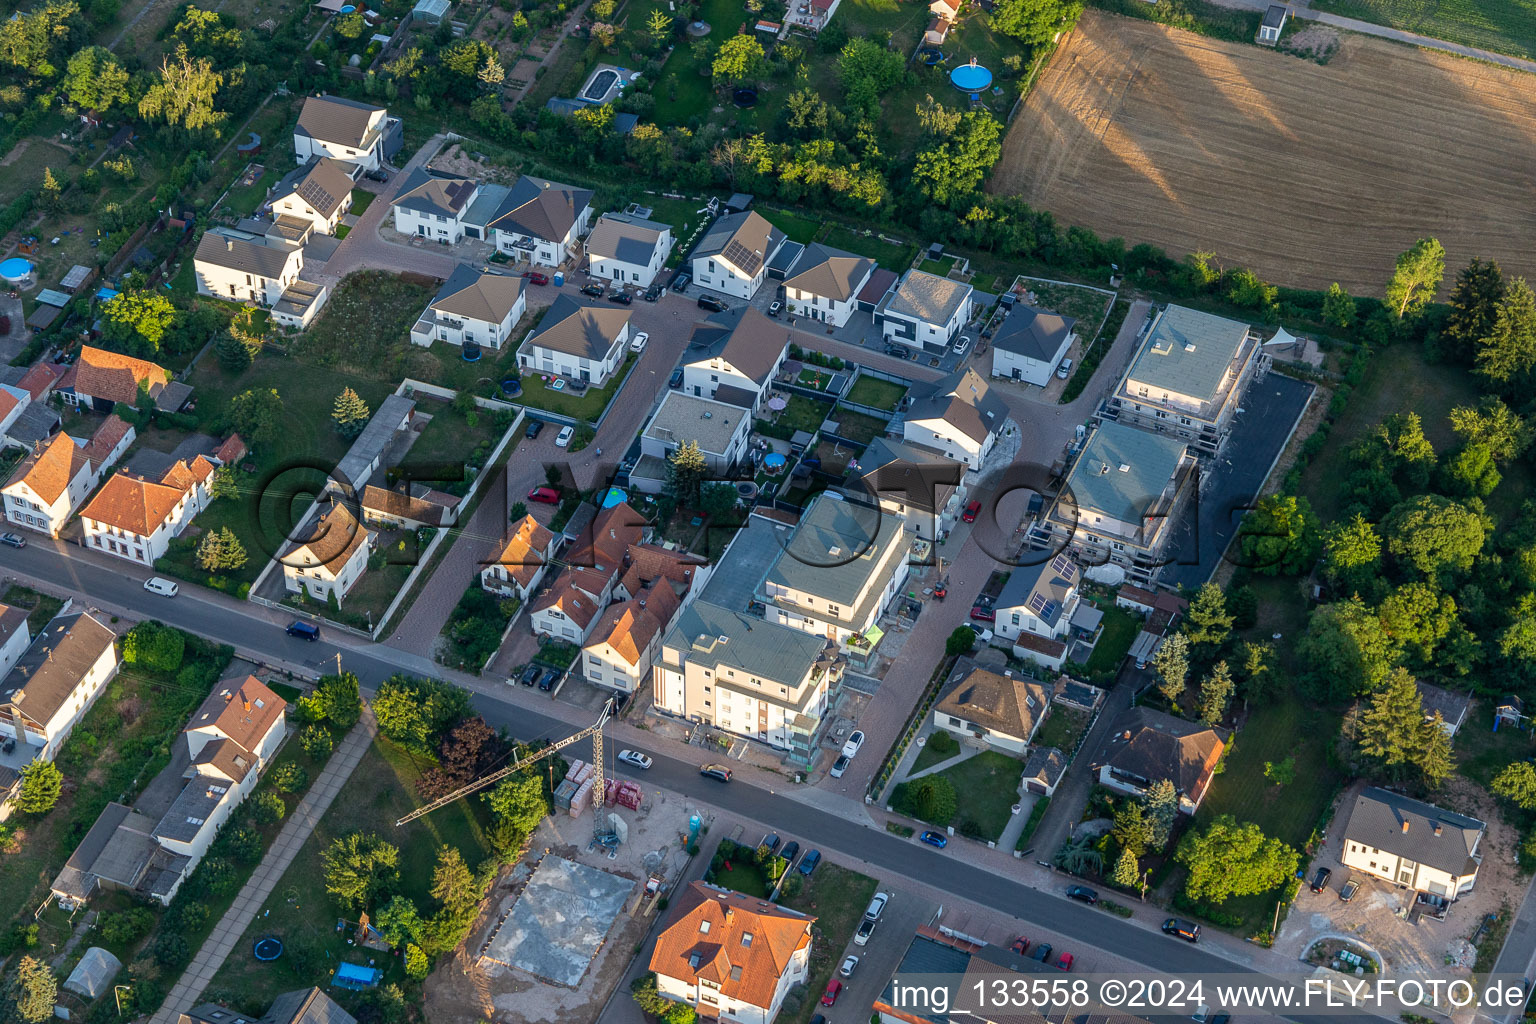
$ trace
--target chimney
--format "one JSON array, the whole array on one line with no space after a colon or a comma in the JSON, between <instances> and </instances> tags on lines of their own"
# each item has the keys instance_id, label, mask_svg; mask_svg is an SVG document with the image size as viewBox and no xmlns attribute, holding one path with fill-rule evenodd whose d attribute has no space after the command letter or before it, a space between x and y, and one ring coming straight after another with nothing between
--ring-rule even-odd
<instances>
[{"instance_id":1,"label":"chimney","mask_svg":"<svg viewBox=\"0 0 1536 1024\"><path fill-rule=\"evenodd\" d=\"M232 252L233 248L233 237L226 237L226 250Z\"/></svg>"},{"instance_id":2,"label":"chimney","mask_svg":"<svg viewBox=\"0 0 1536 1024\"><path fill-rule=\"evenodd\" d=\"M1437 821L1432 826L1434 835L1438 837L1442 835L1443 829L1441 823Z\"/></svg>"},{"instance_id":3,"label":"chimney","mask_svg":"<svg viewBox=\"0 0 1536 1024\"><path fill-rule=\"evenodd\" d=\"M1125 730L1122 734L1122 740L1129 741L1131 737L1131 730Z\"/></svg>"},{"instance_id":4,"label":"chimney","mask_svg":"<svg viewBox=\"0 0 1536 1024\"><path fill-rule=\"evenodd\" d=\"M1410 828L1410 823L1407 819L1403 819L1401 823L1401 831L1406 834Z\"/></svg>"}]
</instances>

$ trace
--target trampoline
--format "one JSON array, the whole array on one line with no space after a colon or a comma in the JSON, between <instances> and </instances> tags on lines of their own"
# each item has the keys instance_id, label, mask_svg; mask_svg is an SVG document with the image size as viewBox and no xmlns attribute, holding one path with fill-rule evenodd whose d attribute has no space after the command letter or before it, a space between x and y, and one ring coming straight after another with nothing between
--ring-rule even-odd
<instances>
[{"instance_id":1,"label":"trampoline","mask_svg":"<svg viewBox=\"0 0 1536 1024\"><path fill-rule=\"evenodd\" d=\"M520 379L509 378L502 381L500 387L503 394L509 397L514 397L520 394L522 390Z\"/></svg>"},{"instance_id":2,"label":"trampoline","mask_svg":"<svg viewBox=\"0 0 1536 1024\"><path fill-rule=\"evenodd\" d=\"M992 84L993 76L990 70L978 64L974 56L969 63L961 65L950 72L950 79L953 85L962 92L974 94L985 90Z\"/></svg>"},{"instance_id":3,"label":"trampoline","mask_svg":"<svg viewBox=\"0 0 1536 1024\"><path fill-rule=\"evenodd\" d=\"M274 961L280 957L283 951L283 945L280 939L273 936L268 936L259 939L254 943L253 954L257 960L264 962Z\"/></svg>"},{"instance_id":4,"label":"trampoline","mask_svg":"<svg viewBox=\"0 0 1536 1024\"><path fill-rule=\"evenodd\" d=\"M757 103L758 95L756 88L741 87L733 91L733 101L736 106L743 109L752 107Z\"/></svg>"},{"instance_id":5,"label":"trampoline","mask_svg":"<svg viewBox=\"0 0 1536 1024\"><path fill-rule=\"evenodd\" d=\"M34 269L32 263L20 257L13 257L0 262L0 277L7 283L13 285L23 283L29 279Z\"/></svg>"},{"instance_id":6,"label":"trampoline","mask_svg":"<svg viewBox=\"0 0 1536 1024\"><path fill-rule=\"evenodd\" d=\"M925 65L932 66L938 65L944 61L947 57L941 51L934 49L925 49L920 54L920 59Z\"/></svg>"},{"instance_id":7,"label":"trampoline","mask_svg":"<svg viewBox=\"0 0 1536 1024\"><path fill-rule=\"evenodd\" d=\"M481 359L482 353L480 347L474 344L467 343L462 346L461 356L464 361L472 363L477 362Z\"/></svg>"}]
</instances>

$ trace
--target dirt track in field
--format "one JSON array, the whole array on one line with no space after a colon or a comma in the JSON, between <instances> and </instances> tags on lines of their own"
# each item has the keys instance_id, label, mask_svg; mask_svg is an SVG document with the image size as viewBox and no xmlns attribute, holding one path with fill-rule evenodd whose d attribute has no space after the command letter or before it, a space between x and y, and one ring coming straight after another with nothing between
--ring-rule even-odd
<instances>
[{"instance_id":1,"label":"dirt track in field","mask_svg":"<svg viewBox=\"0 0 1536 1024\"><path fill-rule=\"evenodd\" d=\"M1249 265L1269 282L1300 287L1324 287L1336 279L1357 294L1379 295L1397 254L1422 235L1438 236L1447 249L1448 280L1474 254L1499 260L1507 273L1536 276L1536 76L1345 33L1339 51L1326 66L1257 47L1223 42L1089 9L1058 51L1009 132L988 190L1018 195L1069 224L1086 225L1102 235L1158 244L1176 257L1201 249L1216 252L1223 265Z\"/></svg>"}]
</instances>

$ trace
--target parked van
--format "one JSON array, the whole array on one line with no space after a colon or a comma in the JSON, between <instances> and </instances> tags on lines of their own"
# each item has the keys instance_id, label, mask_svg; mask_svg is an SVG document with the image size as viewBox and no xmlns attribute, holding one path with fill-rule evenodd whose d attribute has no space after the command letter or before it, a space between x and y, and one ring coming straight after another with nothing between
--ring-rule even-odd
<instances>
[{"instance_id":1,"label":"parked van","mask_svg":"<svg viewBox=\"0 0 1536 1024\"><path fill-rule=\"evenodd\" d=\"M179 591L179 587L176 582L160 577L151 577L145 581L144 587L146 591L168 597L175 597Z\"/></svg>"},{"instance_id":2,"label":"parked van","mask_svg":"<svg viewBox=\"0 0 1536 1024\"><path fill-rule=\"evenodd\" d=\"M310 623L302 621L294 621L285 629L288 635L311 642L318 640L320 636L320 631L318 627Z\"/></svg>"}]
</instances>

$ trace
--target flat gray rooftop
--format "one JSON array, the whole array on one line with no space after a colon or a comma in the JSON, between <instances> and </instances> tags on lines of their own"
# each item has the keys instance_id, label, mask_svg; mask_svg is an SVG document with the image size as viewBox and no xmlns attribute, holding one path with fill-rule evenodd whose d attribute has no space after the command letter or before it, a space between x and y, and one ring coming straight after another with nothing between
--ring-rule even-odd
<instances>
[{"instance_id":1,"label":"flat gray rooftop","mask_svg":"<svg viewBox=\"0 0 1536 1024\"><path fill-rule=\"evenodd\" d=\"M601 870L553 856L544 857L484 956L569 988L577 986L627 902L636 883Z\"/></svg>"},{"instance_id":2,"label":"flat gray rooftop","mask_svg":"<svg viewBox=\"0 0 1536 1024\"><path fill-rule=\"evenodd\" d=\"M755 515L749 517L746 526L737 533L722 560L721 570L712 574L701 595L701 599L732 611L746 611L767 571L794 534L791 527Z\"/></svg>"}]
</instances>

